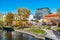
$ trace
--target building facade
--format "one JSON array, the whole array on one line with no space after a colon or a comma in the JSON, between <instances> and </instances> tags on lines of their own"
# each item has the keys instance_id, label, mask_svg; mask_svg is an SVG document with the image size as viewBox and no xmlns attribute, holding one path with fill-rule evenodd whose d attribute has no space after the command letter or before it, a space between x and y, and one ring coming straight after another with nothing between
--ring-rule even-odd
<instances>
[{"instance_id":1,"label":"building facade","mask_svg":"<svg viewBox=\"0 0 60 40\"><path fill-rule=\"evenodd\" d=\"M53 26L55 24L56 26L57 22L60 26L60 20L59 16L60 16L58 13L53 13L55 14L49 14L45 16L46 22L50 22L48 23L52 22Z\"/></svg>"},{"instance_id":2,"label":"building facade","mask_svg":"<svg viewBox=\"0 0 60 40\"><path fill-rule=\"evenodd\" d=\"M51 14L51 13L49 8L39 8L36 10L35 19L39 20L44 18L47 14Z\"/></svg>"}]
</instances>

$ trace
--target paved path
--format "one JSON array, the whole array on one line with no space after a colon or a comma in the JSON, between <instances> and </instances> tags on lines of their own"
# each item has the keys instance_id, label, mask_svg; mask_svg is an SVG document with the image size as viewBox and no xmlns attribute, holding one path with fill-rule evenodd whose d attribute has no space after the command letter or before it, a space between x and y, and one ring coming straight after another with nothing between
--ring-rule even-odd
<instances>
[{"instance_id":1,"label":"paved path","mask_svg":"<svg viewBox=\"0 0 60 40\"><path fill-rule=\"evenodd\" d=\"M53 31L54 33L59 40L60 38L60 34L58 34L58 32L54 30Z\"/></svg>"},{"instance_id":2,"label":"paved path","mask_svg":"<svg viewBox=\"0 0 60 40\"><path fill-rule=\"evenodd\" d=\"M50 38L54 40L59 40L55 35L52 30L45 30L47 34L46 37Z\"/></svg>"}]
</instances>

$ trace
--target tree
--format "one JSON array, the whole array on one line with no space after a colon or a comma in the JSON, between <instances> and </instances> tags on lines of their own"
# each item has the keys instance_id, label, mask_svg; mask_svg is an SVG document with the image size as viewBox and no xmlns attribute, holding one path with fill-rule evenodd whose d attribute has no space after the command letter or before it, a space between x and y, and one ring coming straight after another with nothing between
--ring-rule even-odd
<instances>
[{"instance_id":1,"label":"tree","mask_svg":"<svg viewBox=\"0 0 60 40\"><path fill-rule=\"evenodd\" d=\"M57 11L58 14L60 12L60 8L58 8Z\"/></svg>"},{"instance_id":2,"label":"tree","mask_svg":"<svg viewBox=\"0 0 60 40\"><path fill-rule=\"evenodd\" d=\"M60 19L60 8L57 9L58 19L57 26L60 25L59 23Z\"/></svg>"},{"instance_id":3,"label":"tree","mask_svg":"<svg viewBox=\"0 0 60 40\"><path fill-rule=\"evenodd\" d=\"M25 19L29 17L30 13L30 10L29 10L25 8L19 8L18 11L18 16L20 16L20 19ZM21 18L21 17L22 17L23 18Z\"/></svg>"},{"instance_id":4,"label":"tree","mask_svg":"<svg viewBox=\"0 0 60 40\"><path fill-rule=\"evenodd\" d=\"M58 15L59 14L58 18L60 21L60 8L58 8L57 11Z\"/></svg>"},{"instance_id":5,"label":"tree","mask_svg":"<svg viewBox=\"0 0 60 40\"><path fill-rule=\"evenodd\" d=\"M19 26L21 27L22 23L22 20L16 20L15 25L16 27L20 27Z\"/></svg>"},{"instance_id":6,"label":"tree","mask_svg":"<svg viewBox=\"0 0 60 40\"><path fill-rule=\"evenodd\" d=\"M36 20L34 21L37 23L40 21Z\"/></svg>"},{"instance_id":7,"label":"tree","mask_svg":"<svg viewBox=\"0 0 60 40\"><path fill-rule=\"evenodd\" d=\"M4 14L0 13L0 20L3 20L3 15Z\"/></svg>"},{"instance_id":8,"label":"tree","mask_svg":"<svg viewBox=\"0 0 60 40\"><path fill-rule=\"evenodd\" d=\"M4 25L3 19L3 15L4 14L0 13L0 27L3 27Z\"/></svg>"},{"instance_id":9,"label":"tree","mask_svg":"<svg viewBox=\"0 0 60 40\"><path fill-rule=\"evenodd\" d=\"M22 26L22 19L23 17L21 11L22 13L21 8L18 8L18 14L16 15L20 18L17 20L16 19L16 24L17 26L21 26L22 28L21 24Z\"/></svg>"},{"instance_id":10,"label":"tree","mask_svg":"<svg viewBox=\"0 0 60 40\"><path fill-rule=\"evenodd\" d=\"M19 7L18 10L18 16L20 16L21 9Z\"/></svg>"},{"instance_id":11,"label":"tree","mask_svg":"<svg viewBox=\"0 0 60 40\"><path fill-rule=\"evenodd\" d=\"M30 11L28 10L27 9L25 13L24 11L24 16L23 14L24 18L28 18L30 14Z\"/></svg>"},{"instance_id":12,"label":"tree","mask_svg":"<svg viewBox=\"0 0 60 40\"><path fill-rule=\"evenodd\" d=\"M19 8L18 11L19 20L20 22L18 23L22 25L20 25L22 28L23 25L26 26L26 23L28 16L29 18L30 12L31 11L25 8Z\"/></svg>"},{"instance_id":13,"label":"tree","mask_svg":"<svg viewBox=\"0 0 60 40\"><path fill-rule=\"evenodd\" d=\"M24 25L26 28L29 24L28 23L28 19L26 18L28 18L30 14L30 10L26 9L27 8L22 8L24 14L23 15L23 19L25 23Z\"/></svg>"},{"instance_id":14,"label":"tree","mask_svg":"<svg viewBox=\"0 0 60 40\"><path fill-rule=\"evenodd\" d=\"M2 21L0 21L0 27L3 27L4 26L4 22Z\"/></svg>"},{"instance_id":15,"label":"tree","mask_svg":"<svg viewBox=\"0 0 60 40\"><path fill-rule=\"evenodd\" d=\"M14 14L11 12L10 12L6 15L5 19L5 23L6 21L7 25L11 26L14 19Z\"/></svg>"}]
</instances>

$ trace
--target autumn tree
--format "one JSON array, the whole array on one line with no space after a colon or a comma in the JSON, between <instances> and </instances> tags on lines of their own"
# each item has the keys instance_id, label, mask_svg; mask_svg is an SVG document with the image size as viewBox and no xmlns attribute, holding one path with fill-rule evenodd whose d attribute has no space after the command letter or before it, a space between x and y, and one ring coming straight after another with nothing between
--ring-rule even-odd
<instances>
[{"instance_id":1,"label":"autumn tree","mask_svg":"<svg viewBox=\"0 0 60 40\"><path fill-rule=\"evenodd\" d=\"M60 20L60 7L59 9L58 7L57 12L59 15L59 17L58 17Z\"/></svg>"},{"instance_id":2,"label":"autumn tree","mask_svg":"<svg viewBox=\"0 0 60 40\"><path fill-rule=\"evenodd\" d=\"M58 15L59 14L58 18L60 21L60 8L58 8L57 11Z\"/></svg>"},{"instance_id":3,"label":"autumn tree","mask_svg":"<svg viewBox=\"0 0 60 40\"><path fill-rule=\"evenodd\" d=\"M11 12L10 12L6 15L5 19L5 23L6 21L7 25L11 26L14 19L14 14Z\"/></svg>"},{"instance_id":4,"label":"autumn tree","mask_svg":"<svg viewBox=\"0 0 60 40\"><path fill-rule=\"evenodd\" d=\"M22 17L21 8L18 8L18 12L17 16L18 14L18 19L16 20L16 24L17 26L21 26L22 24Z\"/></svg>"},{"instance_id":5,"label":"autumn tree","mask_svg":"<svg viewBox=\"0 0 60 40\"><path fill-rule=\"evenodd\" d=\"M0 20L3 20L3 15L4 14L0 13Z\"/></svg>"},{"instance_id":6,"label":"autumn tree","mask_svg":"<svg viewBox=\"0 0 60 40\"><path fill-rule=\"evenodd\" d=\"M57 11L57 13L60 13L60 8L58 8Z\"/></svg>"},{"instance_id":7,"label":"autumn tree","mask_svg":"<svg viewBox=\"0 0 60 40\"><path fill-rule=\"evenodd\" d=\"M60 8L57 9L57 14L59 15L58 18L58 22L60 21ZM60 25L59 23L56 24L58 25L56 26Z\"/></svg>"},{"instance_id":8,"label":"autumn tree","mask_svg":"<svg viewBox=\"0 0 60 40\"><path fill-rule=\"evenodd\" d=\"M25 8L19 8L18 11L18 16L20 16L20 19L24 19L28 18L30 14L30 10L29 10Z\"/></svg>"},{"instance_id":9,"label":"autumn tree","mask_svg":"<svg viewBox=\"0 0 60 40\"><path fill-rule=\"evenodd\" d=\"M20 23L21 25L19 26L23 26L24 25L25 26L27 22L28 19L26 18L28 18L30 14L30 10L29 10L25 8L19 8L18 11L18 16L20 17L19 20L20 18Z\"/></svg>"},{"instance_id":10,"label":"autumn tree","mask_svg":"<svg viewBox=\"0 0 60 40\"><path fill-rule=\"evenodd\" d=\"M3 15L4 14L0 13L0 27L3 27L4 25L3 19Z\"/></svg>"},{"instance_id":11,"label":"autumn tree","mask_svg":"<svg viewBox=\"0 0 60 40\"><path fill-rule=\"evenodd\" d=\"M24 13L23 15L23 18L28 18L30 14L30 10L24 8L22 9Z\"/></svg>"},{"instance_id":12,"label":"autumn tree","mask_svg":"<svg viewBox=\"0 0 60 40\"><path fill-rule=\"evenodd\" d=\"M4 22L0 20L0 27L3 27L4 26Z\"/></svg>"}]
</instances>

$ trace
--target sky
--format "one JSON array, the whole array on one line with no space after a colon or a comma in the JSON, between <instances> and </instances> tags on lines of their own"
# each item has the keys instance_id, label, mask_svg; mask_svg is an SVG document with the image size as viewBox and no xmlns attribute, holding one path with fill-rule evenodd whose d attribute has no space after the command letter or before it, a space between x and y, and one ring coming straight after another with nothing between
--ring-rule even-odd
<instances>
[{"instance_id":1,"label":"sky","mask_svg":"<svg viewBox=\"0 0 60 40\"><path fill-rule=\"evenodd\" d=\"M56 9L60 7L60 0L0 0L0 12L4 13L2 14L7 14L9 12L17 13L18 8L26 8L31 10L31 14L34 15L35 15L37 7L38 8L43 8L47 7L51 9L51 12L56 12Z\"/></svg>"}]
</instances>

